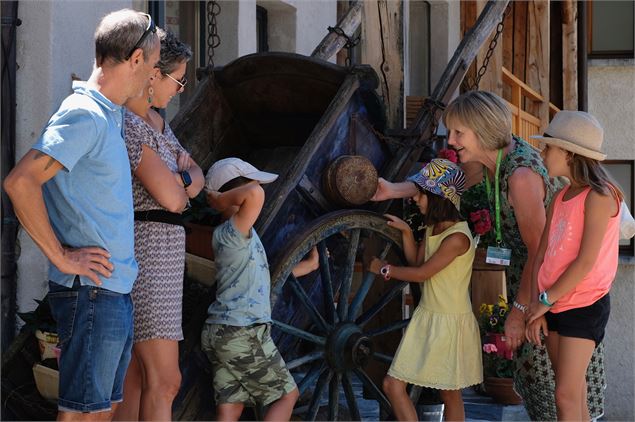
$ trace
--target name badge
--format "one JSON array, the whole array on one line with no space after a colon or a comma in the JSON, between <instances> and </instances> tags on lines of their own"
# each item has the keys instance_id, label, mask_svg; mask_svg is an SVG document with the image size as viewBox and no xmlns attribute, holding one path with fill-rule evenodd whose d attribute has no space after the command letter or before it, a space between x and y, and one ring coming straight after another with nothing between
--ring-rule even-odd
<instances>
[{"instance_id":1,"label":"name badge","mask_svg":"<svg viewBox=\"0 0 635 422\"><path fill-rule=\"evenodd\" d=\"M489 246L487 249L486 259L486 263L506 266L510 266L511 254L511 249L498 247Z\"/></svg>"}]
</instances>

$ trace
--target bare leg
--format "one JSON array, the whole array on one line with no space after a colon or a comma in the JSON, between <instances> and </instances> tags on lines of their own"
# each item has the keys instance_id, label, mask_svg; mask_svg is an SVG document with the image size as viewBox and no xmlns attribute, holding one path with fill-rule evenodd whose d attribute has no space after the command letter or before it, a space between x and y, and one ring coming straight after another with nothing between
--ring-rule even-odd
<instances>
[{"instance_id":1,"label":"bare leg","mask_svg":"<svg viewBox=\"0 0 635 422\"><path fill-rule=\"evenodd\" d=\"M440 390L440 394L442 399L444 403L444 421L465 421L465 415L464 404L462 398L461 390Z\"/></svg>"},{"instance_id":2,"label":"bare leg","mask_svg":"<svg viewBox=\"0 0 635 422\"><path fill-rule=\"evenodd\" d=\"M216 420L219 421L233 422L238 421L242 413L244 406L242 403L224 403L217 406L217 411Z\"/></svg>"},{"instance_id":3,"label":"bare leg","mask_svg":"<svg viewBox=\"0 0 635 422\"><path fill-rule=\"evenodd\" d=\"M114 404L112 408L114 409L100 412L88 413L74 412L58 411L57 421L110 421L112 417L115 406Z\"/></svg>"},{"instance_id":4,"label":"bare leg","mask_svg":"<svg viewBox=\"0 0 635 422\"><path fill-rule=\"evenodd\" d=\"M393 411L397 420L402 421L416 421L418 420L415 408L406 390L406 383L388 375L383 379L383 389L387 396L392 406Z\"/></svg>"},{"instance_id":5,"label":"bare leg","mask_svg":"<svg viewBox=\"0 0 635 422\"><path fill-rule=\"evenodd\" d=\"M163 420L168 421L172 420L172 402L179 390L181 382L181 376L178 364L178 343L172 340L158 339L154 339L140 342L135 345L135 351L144 374L140 405L140 420Z\"/></svg>"},{"instance_id":6,"label":"bare leg","mask_svg":"<svg viewBox=\"0 0 635 422\"><path fill-rule=\"evenodd\" d=\"M587 385L586 380L583 385L581 387L581 410L580 408L581 416L581 420L587 422L591 420L589 411L588 407L587 394Z\"/></svg>"},{"instance_id":7,"label":"bare leg","mask_svg":"<svg viewBox=\"0 0 635 422\"><path fill-rule=\"evenodd\" d=\"M299 396L299 392L297 388L288 393L284 395L279 399L270 405L264 417L264 421L289 421L291 417L292 412L296 402Z\"/></svg>"},{"instance_id":8,"label":"bare leg","mask_svg":"<svg viewBox=\"0 0 635 422\"><path fill-rule=\"evenodd\" d=\"M586 407L586 400L581 404L581 386L586 389L586 382L585 377L587 368L594 350L595 344L593 340L570 337L560 335L560 340L558 346L558 362L555 383L556 381L556 388L555 392L558 421L574 420L579 421L583 418L582 406ZM588 415L588 409L583 413Z\"/></svg>"},{"instance_id":9,"label":"bare leg","mask_svg":"<svg viewBox=\"0 0 635 422\"><path fill-rule=\"evenodd\" d=\"M131 359L129 366L127 370L124 382L124 391L123 401L114 412L113 420L118 421L138 421L143 378L142 369L137 358L134 347L133 348Z\"/></svg>"}]
</instances>

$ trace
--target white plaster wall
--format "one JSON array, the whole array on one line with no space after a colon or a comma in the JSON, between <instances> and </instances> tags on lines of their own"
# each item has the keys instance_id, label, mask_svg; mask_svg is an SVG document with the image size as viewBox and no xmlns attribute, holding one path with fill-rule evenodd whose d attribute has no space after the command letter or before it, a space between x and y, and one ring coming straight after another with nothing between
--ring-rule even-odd
<instances>
[{"instance_id":1,"label":"white plaster wall","mask_svg":"<svg viewBox=\"0 0 635 422\"><path fill-rule=\"evenodd\" d=\"M296 8L291 1L271 0L263 0L256 3L267 10L267 17L268 43L269 51L296 52L296 35L297 13Z\"/></svg>"},{"instance_id":2,"label":"white plaster wall","mask_svg":"<svg viewBox=\"0 0 635 422\"><path fill-rule=\"evenodd\" d=\"M635 306L635 258L622 259L611 292L611 314L606 334L605 345L606 349L605 364L607 383L605 411L605 420L635 420L635 393ZM635 64L632 60L591 60L588 69L588 98L589 112L597 117L604 128L604 149L609 159L635 159Z\"/></svg>"},{"instance_id":3,"label":"white plaster wall","mask_svg":"<svg viewBox=\"0 0 635 422\"><path fill-rule=\"evenodd\" d=\"M58 0L54 1L20 1L19 16L23 24L17 28L16 57L18 67L16 79L17 108L16 113L16 159L20 159L37 139L49 118L65 97L71 93L71 74L73 73L86 80L91 73L94 60L93 34L98 21L107 13L125 7L132 7L132 1L84 2ZM20 230L18 237L18 262L17 305L20 312L32 310L36 305L33 299L40 299L45 295L47 287L47 261L24 230Z\"/></svg>"},{"instance_id":4,"label":"white plaster wall","mask_svg":"<svg viewBox=\"0 0 635 422\"><path fill-rule=\"evenodd\" d=\"M310 55L316 47L328 33L328 26L337 26L337 4L335 0L319 0L313 1L297 0L290 3L296 7L296 48L295 52L305 55ZM329 61L335 62L336 58L334 55Z\"/></svg>"},{"instance_id":5,"label":"white plaster wall","mask_svg":"<svg viewBox=\"0 0 635 422\"><path fill-rule=\"evenodd\" d=\"M430 25L431 61L430 70L431 74L430 79L432 91L441 77L456 48L460 42L460 2L452 0L432 0L430 3Z\"/></svg>"},{"instance_id":6,"label":"white plaster wall","mask_svg":"<svg viewBox=\"0 0 635 422\"><path fill-rule=\"evenodd\" d=\"M221 38L221 42L215 53L214 61L216 66L221 66L226 64L241 56L257 52L256 35L256 0L243 0L239 1L231 0L227 0L218 2L221 7L221 14L217 19L218 31Z\"/></svg>"}]
</instances>

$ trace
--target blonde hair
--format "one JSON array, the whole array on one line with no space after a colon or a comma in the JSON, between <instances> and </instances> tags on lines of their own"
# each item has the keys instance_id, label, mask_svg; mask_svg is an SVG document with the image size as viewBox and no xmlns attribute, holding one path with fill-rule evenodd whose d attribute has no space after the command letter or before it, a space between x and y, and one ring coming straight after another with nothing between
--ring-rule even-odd
<instances>
[{"instance_id":1,"label":"blonde hair","mask_svg":"<svg viewBox=\"0 0 635 422\"><path fill-rule=\"evenodd\" d=\"M585 186L590 186L592 190L603 195L612 196L619 201L623 201L624 195L619 186L606 171L599 161L588 157L568 151L569 157L568 163L573 181Z\"/></svg>"},{"instance_id":2,"label":"blonde hair","mask_svg":"<svg viewBox=\"0 0 635 422\"><path fill-rule=\"evenodd\" d=\"M470 91L458 97L448 105L443 115L443 122L448 128L448 122L459 122L468 127L474 132L481 143L483 148L489 150L497 150L510 144L512 135L512 119L511 112L503 99L493 93L485 91Z\"/></svg>"}]
</instances>

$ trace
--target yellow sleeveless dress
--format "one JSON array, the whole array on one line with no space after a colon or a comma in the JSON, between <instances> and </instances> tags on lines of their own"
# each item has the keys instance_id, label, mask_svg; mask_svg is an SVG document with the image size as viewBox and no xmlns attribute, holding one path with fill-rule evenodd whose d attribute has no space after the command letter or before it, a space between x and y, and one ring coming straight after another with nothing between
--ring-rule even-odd
<instances>
[{"instance_id":1,"label":"yellow sleeveless dress","mask_svg":"<svg viewBox=\"0 0 635 422\"><path fill-rule=\"evenodd\" d=\"M481 347L478 325L472 310L469 294L469 286L475 250L473 246L464 254L457 257L445 268L422 284L422 299L413 314L388 373L392 377L415 385L444 390L455 390L481 383L483 378L482 370ZM436 252L444 239L454 233L464 233L474 244L467 222L459 222L437 235L432 235L432 228L426 228L424 240L426 244L425 257L426 261Z\"/></svg>"}]
</instances>

